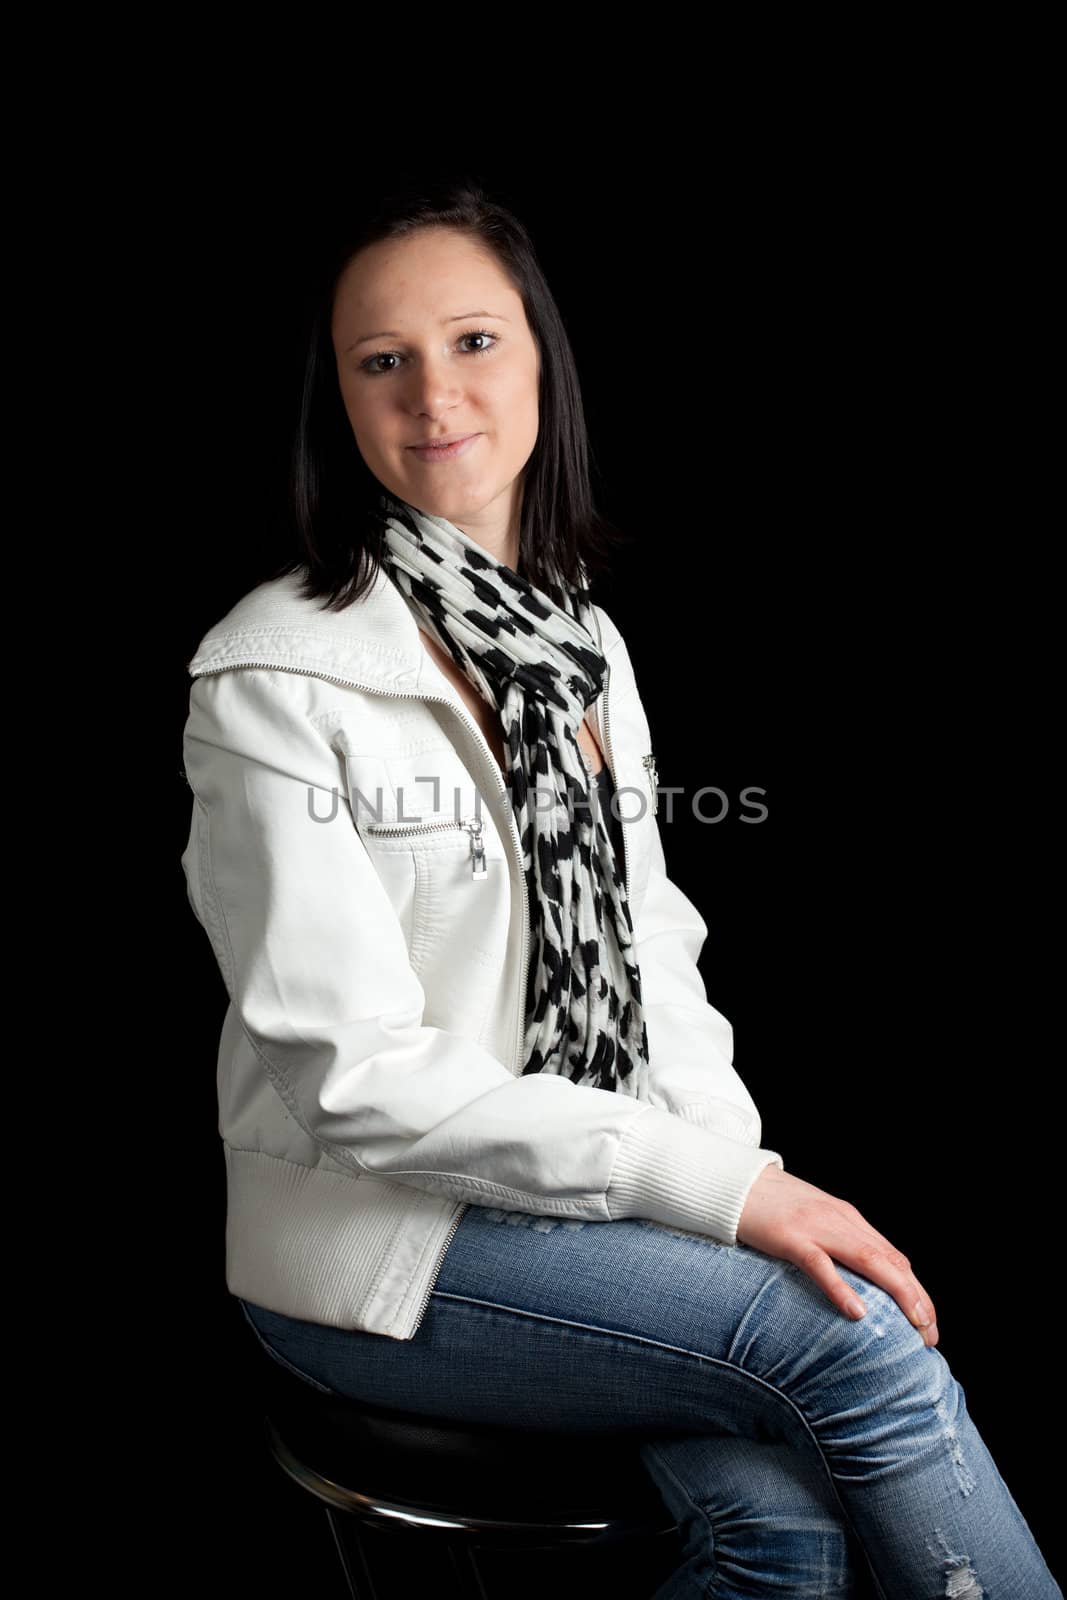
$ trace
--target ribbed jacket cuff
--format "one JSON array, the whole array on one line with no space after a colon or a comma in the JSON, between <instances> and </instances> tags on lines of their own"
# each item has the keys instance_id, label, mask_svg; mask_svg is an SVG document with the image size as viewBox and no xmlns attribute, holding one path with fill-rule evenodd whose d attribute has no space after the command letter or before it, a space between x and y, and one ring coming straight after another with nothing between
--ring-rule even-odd
<instances>
[{"instance_id":1,"label":"ribbed jacket cuff","mask_svg":"<svg viewBox=\"0 0 1067 1600\"><path fill-rule=\"evenodd\" d=\"M612 1218L639 1217L707 1235L726 1245L736 1244L738 1224L749 1192L760 1172L771 1163L784 1170L784 1160L776 1151L755 1147L693 1124L659 1108L649 1105L642 1115L634 1116L622 1136L605 1199Z\"/></svg>"}]
</instances>

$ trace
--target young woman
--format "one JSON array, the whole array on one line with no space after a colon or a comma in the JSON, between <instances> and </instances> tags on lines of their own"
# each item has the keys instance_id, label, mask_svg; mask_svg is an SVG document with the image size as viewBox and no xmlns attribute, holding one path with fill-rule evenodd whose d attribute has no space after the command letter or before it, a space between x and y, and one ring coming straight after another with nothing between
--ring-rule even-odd
<instances>
[{"instance_id":1,"label":"young woman","mask_svg":"<svg viewBox=\"0 0 1067 1600\"><path fill-rule=\"evenodd\" d=\"M778 1152L760 1147L761 1116L733 1066L730 1024L708 1003L696 962L708 929L665 871L649 728L624 640L585 582L605 561L612 533L593 510L578 381L563 324L523 226L475 187L383 213L346 247L329 274L310 348L292 486L303 555L247 594L205 635L194 657L184 759L195 801L183 869L229 993L217 1078L228 1183L226 1282L270 1352L319 1387L418 1414L574 1430L646 1430L643 1460L686 1537L686 1561L659 1595L848 1595L863 1563L886 1597L1061 1594L970 1416L938 1343L934 1304L905 1257L852 1206L787 1173Z\"/></svg>"}]
</instances>

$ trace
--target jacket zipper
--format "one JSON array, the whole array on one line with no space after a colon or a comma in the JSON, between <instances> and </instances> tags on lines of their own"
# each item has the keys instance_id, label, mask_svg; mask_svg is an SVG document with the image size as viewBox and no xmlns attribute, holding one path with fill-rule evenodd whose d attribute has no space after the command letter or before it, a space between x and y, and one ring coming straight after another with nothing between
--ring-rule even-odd
<instances>
[{"instance_id":1,"label":"jacket zipper","mask_svg":"<svg viewBox=\"0 0 1067 1600\"><path fill-rule=\"evenodd\" d=\"M483 822L479 816L459 821L420 823L368 824L365 831L376 836L398 836L419 835L438 830L466 829L470 837L470 851L472 863L472 877L485 878L488 874L482 834Z\"/></svg>"},{"instance_id":2,"label":"jacket zipper","mask_svg":"<svg viewBox=\"0 0 1067 1600\"><path fill-rule=\"evenodd\" d=\"M653 816L658 813L658 774L653 755L650 751L648 754L642 757L642 763L645 768L653 800Z\"/></svg>"},{"instance_id":3,"label":"jacket zipper","mask_svg":"<svg viewBox=\"0 0 1067 1600\"><path fill-rule=\"evenodd\" d=\"M459 1207L450 1226L444 1242L440 1248L434 1269L426 1287L416 1319L415 1326L416 1332L423 1321L428 1303L443 1265L450 1244L471 1202L459 1202Z\"/></svg>"}]
</instances>

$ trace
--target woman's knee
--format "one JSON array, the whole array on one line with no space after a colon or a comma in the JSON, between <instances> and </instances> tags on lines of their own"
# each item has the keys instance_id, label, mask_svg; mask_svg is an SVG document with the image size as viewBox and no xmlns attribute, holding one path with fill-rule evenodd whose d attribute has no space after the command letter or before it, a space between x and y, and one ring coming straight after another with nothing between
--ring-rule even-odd
<instances>
[{"instance_id":1,"label":"woman's knee","mask_svg":"<svg viewBox=\"0 0 1067 1600\"><path fill-rule=\"evenodd\" d=\"M844 1315L807 1273L793 1263L778 1262L776 1270L768 1271L761 1290L737 1322L729 1356L750 1373L773 1383L808 1415L808 1410L822 1411L827 1390L833 1405L850 1391L902 1403L917 1396L927 1401L945 1388L944 1363L937 1350L928 1346L893 1296L863 1276L839 1265L838 1271L866 1304L866 1314L857 1320Z\"/></svg>"}]
</instances>

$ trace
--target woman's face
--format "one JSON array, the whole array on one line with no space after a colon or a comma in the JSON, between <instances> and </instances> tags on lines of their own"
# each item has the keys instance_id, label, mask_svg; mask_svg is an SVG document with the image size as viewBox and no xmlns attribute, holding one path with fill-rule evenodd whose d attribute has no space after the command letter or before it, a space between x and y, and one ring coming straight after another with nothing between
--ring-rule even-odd
<instances>
[{"instance_id":1,"label":"woman's face","mask_svg":"<svg viewBox=\"0 0 1067 1600\"><path fill-rule=\"evenodd\" d=\"M371 472L389 491L425 512L443 517L502 552L517 535L522 472L537 439L540 360L520 296L493 255L462 233L431 227L404 239L368 245L345 267L336 287L331 328L342 397L360 454ZM410 447L433 437L477 436L452 459L423 460Z\"/></svg>"}]
</instances>

